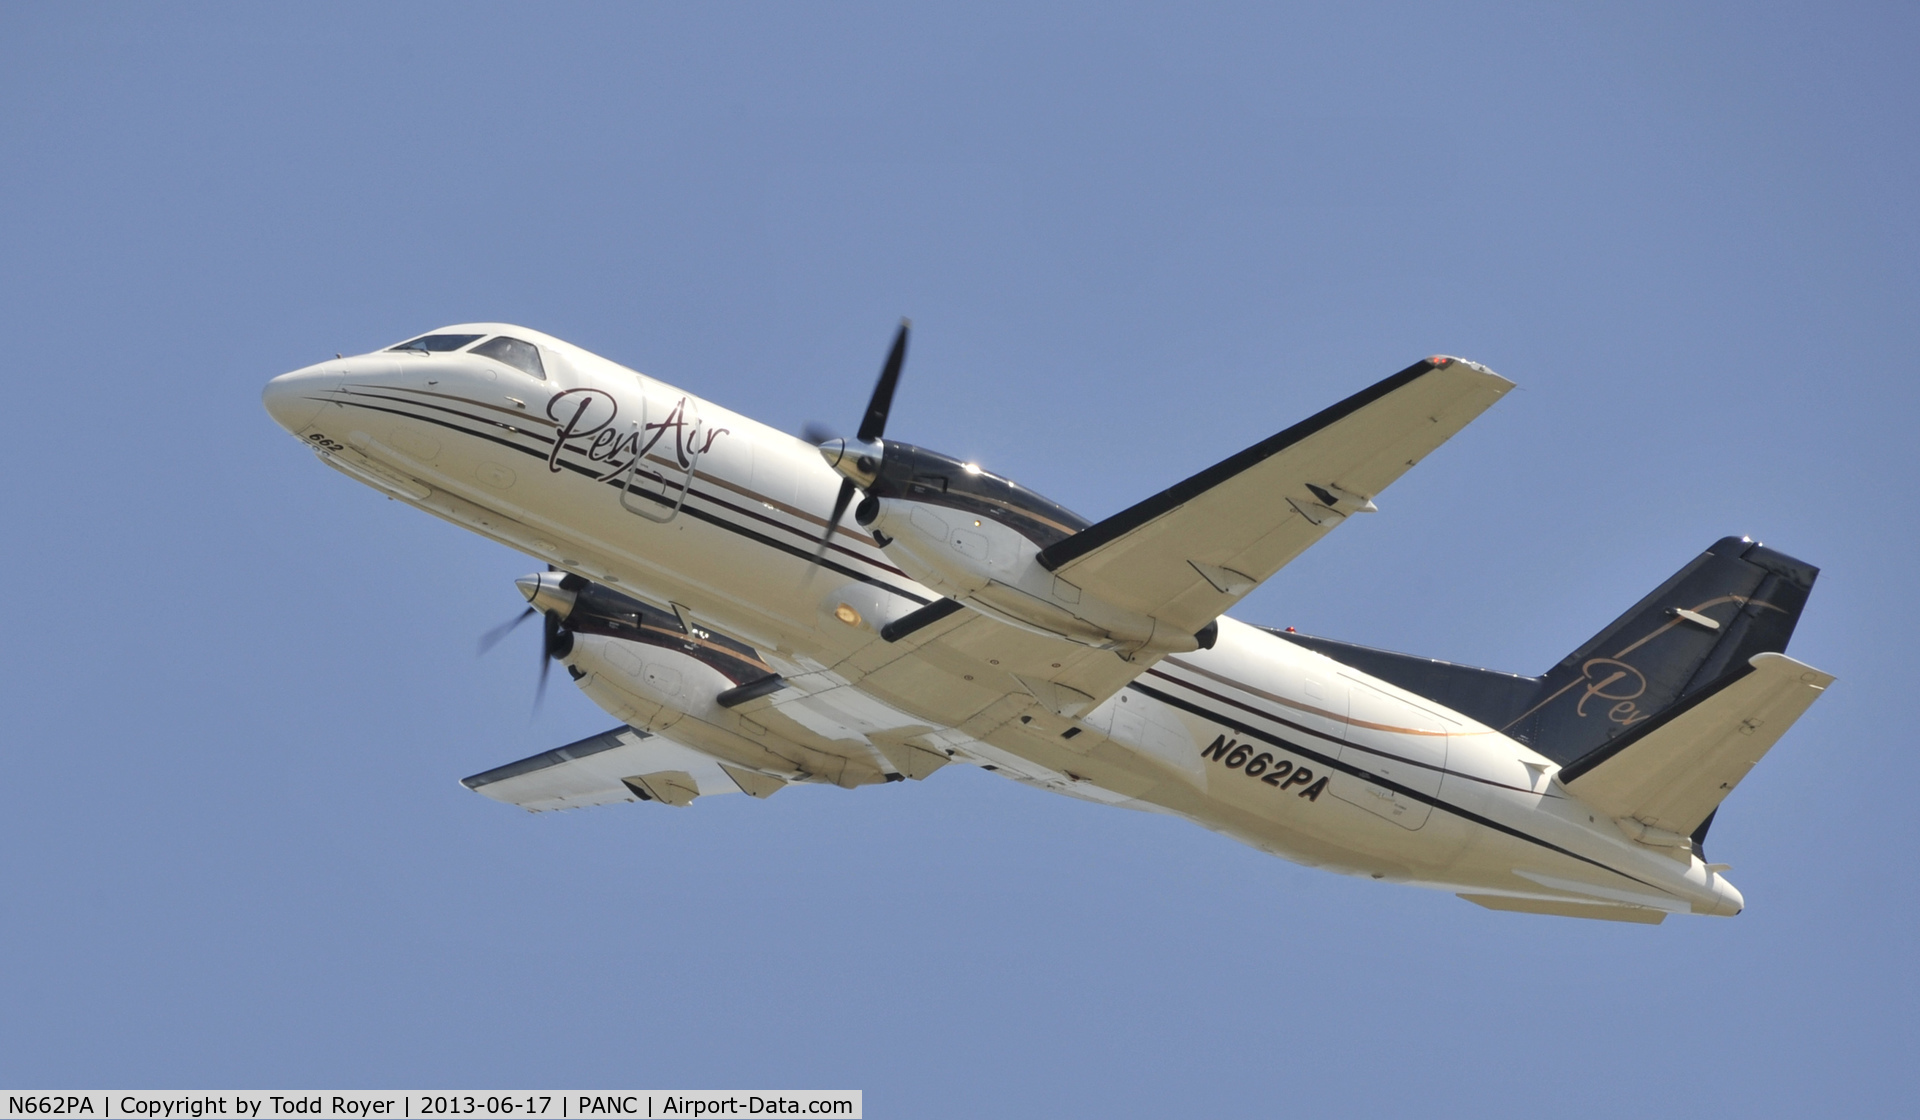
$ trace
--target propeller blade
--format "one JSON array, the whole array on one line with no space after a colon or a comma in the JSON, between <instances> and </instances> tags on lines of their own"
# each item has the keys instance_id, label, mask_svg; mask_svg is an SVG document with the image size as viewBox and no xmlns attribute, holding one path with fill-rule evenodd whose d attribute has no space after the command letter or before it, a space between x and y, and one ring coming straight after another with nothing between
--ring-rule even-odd
<instances>
[{"instance_id":1,"label":"propeller blade","mask_svg":"<svg viewBox=\"0 0 1920 1120\"><path fill-rule=\"evenodd\" d=\"M478 655L484 655L534 614L538 613L533 607L528 608L507 622L488 631L478 640Z\"/></svg>"},{"instance_id":2,"label":"propeller blade","mask_svg":"<svg viewBox=\"0 0 1920 1120\"><path fill-rule=\"evenodd\" d=\"M832 428L819 422L810 421L803 425L800 434L801 438L810 444L817 446L840 437L840 433Z\"/></svg>"},{"instance_id":3,"label":"propeller blade","mask_svg":"<svg viewBox=\"0 0 1920 1120\"><path fill-rule=\"evenodd\" d=\"M534 705L537 712L543 702L552 663L560 650L561 622L557 614L548 611L544 616L543 639L541 654L541 666Z\"/></svg>"},{"instance_id":4,"label":"propeller blade","mask_svg":"<svg viewBox=\"0 0 1920 1120\"><path fill-rule=\"evenodd\" d=\"M902 319L893 343L857 434L859 441L870 443L883 437L894 393L904 360L908 335L911 327L910 320Z\"/></svg>"},{"instance_id":5,"label":"propeller blade","mask_svg":"<svg viewBox=\"0 0 1920 1120\"><path fill-rule=\"evenodd\" d=\"M823 562L832 537L842 519L856 489L855 484L849 479L843 479L826 529L821 538L814 559L815 563Z\"/></svg>"}]
</instances>

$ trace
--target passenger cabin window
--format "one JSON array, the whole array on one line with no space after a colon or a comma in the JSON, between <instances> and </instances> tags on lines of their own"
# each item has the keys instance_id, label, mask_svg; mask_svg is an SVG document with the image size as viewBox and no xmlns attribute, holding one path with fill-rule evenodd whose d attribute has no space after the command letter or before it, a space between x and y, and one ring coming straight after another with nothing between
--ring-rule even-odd
<instances>
[{"instance_id":1,"label":"passenger cabin window","mask_svg":"<svg viewBox=\"0 0 1920 1120\"><path fill-rule=\"evenodd\" d=\"M538 349L534 344L507 336L498 336L472 349L470 353L486 356L544 381L544 370Z\"/></svg>"},{"instance_id":2,"label":"passenger cabin window","mask_svg":"<svg viewBox=\"0 0 1920 1120\"><path fill-rule=\"evenodd\" d=\"M484 336L480 334L433 334L414 339L389 348L392 351L449 352L458 350Z\"/></svg>"}]
</instances>

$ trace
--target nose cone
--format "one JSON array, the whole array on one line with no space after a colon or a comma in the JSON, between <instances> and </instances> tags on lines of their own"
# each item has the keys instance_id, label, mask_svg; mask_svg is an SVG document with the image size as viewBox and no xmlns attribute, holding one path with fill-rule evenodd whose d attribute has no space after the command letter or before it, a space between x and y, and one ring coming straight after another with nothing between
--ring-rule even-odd
<instances>
[{"instance_id":1,"label":"nose cone","mask_svg":"<svg viewBox=\"0 0 1920 1120\"><path fill-rule=\"evenodd\" d=\"M323 363L276 377L269 382L263 391L263 404L274 420L293 434L302 435L311 427L327 403L326 393L340 383L342 374L330 363Z\"/></svg>"}]
</instances>

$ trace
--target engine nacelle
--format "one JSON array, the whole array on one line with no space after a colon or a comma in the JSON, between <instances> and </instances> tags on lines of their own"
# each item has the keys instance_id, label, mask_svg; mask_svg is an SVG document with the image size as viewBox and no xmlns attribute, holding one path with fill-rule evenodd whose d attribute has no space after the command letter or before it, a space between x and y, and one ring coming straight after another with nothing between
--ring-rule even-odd
<instances>
[{"instance_id":1,"label":"engine nacelle","mask_svg":"<svg viewBox=\"0 0 1920 1120\"><path fill-rule=\"evenodd\" d=\"M710 714L717 710L716 697L734 685L722 674L690 656L662 646L593 634L578 634L561 662L580 688L599 706L631 726L654 733L664 732L688 716Z\"/></svg>"},{"instance_id":2,"label":"engine nacelle","mask_svg":"<svg viewBox=\"0 0 1920 1120\"><path fill-rule=\"evenodd\" d=\"M1187 652L1209 643L1210 635L1171 631L1152 617L1093 598L1038 563L1040 544L989 509L974 510L943 502L896 497L868 497L856 511L856 519L872 533L890 558L914 580L1014 626L1123 654Z\"/></svg>"},{"instance_id":3,"label":"engine nacelle","mask_svg":"<svg viewBox=\"0 0 1920 1120\"><path fill-rule=\"evenodd\" d=\"M572 575L549 572L518 581L534 609L547 613L555 632L548 649L593 703L634 728L661 735L734 766L791 781L826 780L849 788L890 780L877 764L852 755L827 753L775 735L735 712L734 708L787 687L785 682L750 646L681 619L679 615Z\"/></svg>"},{"instance_id":4,"label":"engine nacelle","mask_svg":"<svg viewBox=\"0 0 1920 1120\"><path fill-rule=\"evenodd\" d=\"M910 324L903 319L856 435L817 442L822 459L843 479L819 546L822 557L855 490L865 492L855 519L873 532L876 542L907 575L953 599L1017 627L1118 653L1122 656L1182 652L1211 646L1219 627L1212 621L1195 633L1177 631L1140 612L1092 597L1037 562L1038 552L1091 526L1087 520L1006 478L944 454L883 437L904 358Z\"/></svg>"}]
</instances>

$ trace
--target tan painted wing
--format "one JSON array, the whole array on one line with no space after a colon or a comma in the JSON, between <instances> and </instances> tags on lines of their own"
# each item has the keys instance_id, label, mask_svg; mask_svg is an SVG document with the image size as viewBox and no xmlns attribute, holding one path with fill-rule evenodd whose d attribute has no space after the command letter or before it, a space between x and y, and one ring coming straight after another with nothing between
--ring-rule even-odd
<instances>
[{"instance_id":1,"label":"tan painted wing","mask_svg":"<svg viewBox=\"0 0 1920 1120\"><path fill-rule=\"evenodd\" d=\"M1499 399L1513 384L1475 363L1444 357L1425 360L1040 553L1040 562L1084 594L1136 611L1187 632L1198 631L1353 513L1371 509L1371 498Z\"/></svg>"}]
</instances>

